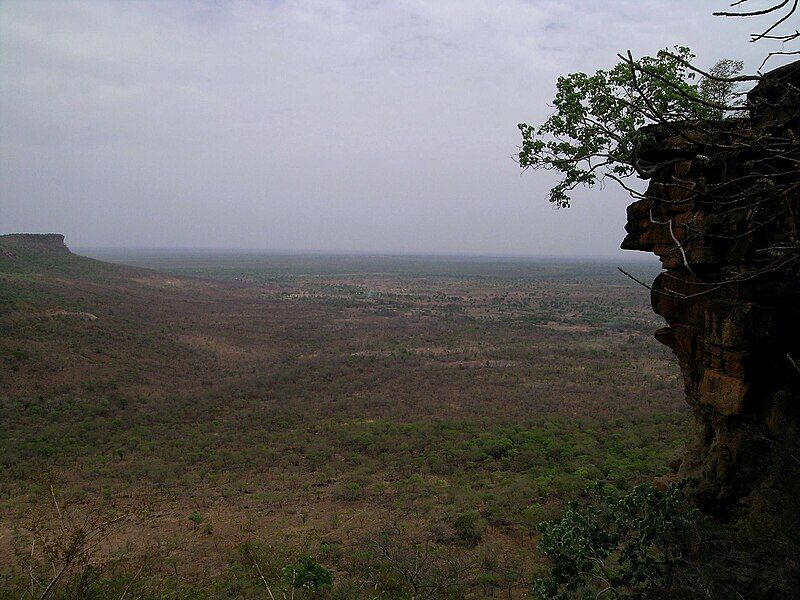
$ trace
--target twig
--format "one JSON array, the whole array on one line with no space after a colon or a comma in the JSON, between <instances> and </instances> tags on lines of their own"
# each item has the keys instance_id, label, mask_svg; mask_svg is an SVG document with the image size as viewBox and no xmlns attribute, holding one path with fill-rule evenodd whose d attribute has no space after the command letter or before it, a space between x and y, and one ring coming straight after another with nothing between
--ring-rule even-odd
<instances>
[{"instance_id":1,"label":"twig","mask_svg":"<svg viewBox=\"0 0 800 600\"><path fill-rule=\"evenodd\" d=\"M256 560L254 555L248 550L248 553L253 564L258 573L258 574L266 588L271 599L271 600L275 600L271 589L265 577L259 564Z\"/></svg>"},{"instance_id":2,"label":"twig","mask_svg":"<svg viewBox=\"0 0 800 600\"><path fill-rule=\"evenodd\" d=\"M63 515L56 498L53 486L51 484L50 489L52 498L59 518L59 522L62 533L66 534L64 526L64 520Z\"/></svg>"},{"instance_id":3,"label":"twig","mask_svg":"<svg viewBox=\"0 0 800 600\"><path fill-rule=\"evenodd\" d=\"M800 368L796 362L793 358L788 352L786 356L788 360L794 369L800 374Z\"/></svg>"},{"instance_id":4,"label":"twig","mask_svg":"<svg viewBox=\"0 0 800 600\"><path fill-rule=\"evenodd\" d=\"M119 600L124 600L129 590L132 586L141 573L145 565L143 561L140 567L132 579L128 583L123 592Z\"/></svg>"}]
</instances>

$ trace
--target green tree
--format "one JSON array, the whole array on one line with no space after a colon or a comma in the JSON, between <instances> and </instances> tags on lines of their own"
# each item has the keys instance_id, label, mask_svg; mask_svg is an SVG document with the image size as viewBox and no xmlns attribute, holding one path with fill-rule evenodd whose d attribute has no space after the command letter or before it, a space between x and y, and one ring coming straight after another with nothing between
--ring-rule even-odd
<instances>
[{"instance_id":1,"label":"green tree","mask_svg":"<svg viewBox=\"0 0 800 600\"><path fill-rule=\"evenodd\" d=\"M604 484L598 482L596 491L599 495L593 503L582 507L573 502L568 507L562 519L540 524L539 549L553 561L550 577L536 581L533 594L539 598L553 599L573 597L575 593L592 592L592 597L608 593L615 597L653 586L668 586L670 569L686 564L689 549L707 519L687 501L685 481L662 491L648 485L639 485L623 496L604 492Z\"/></svg>"},{"instance_id":2,"label":"green tree","mask_svg":"<svg viewBox=\"0 0 800 600\"><path fill-rule=\"evenodd\" d=\"M478 543L482 538L485 526L485 522L478 511L467 511L458 514L453 521L453 528L458 539L467 544L473 545Z\"/></svg>"},{"instance_id":3,"label":"green tree","mask_svg":"<svg viewBox=\"0 0 800 600\"><path fill-rule=\"evenodd\" d=\"M735 103L740 95L739 84L735 79L743 70L744 64L742 60L722 59L715 64L709 72L710 77L703 77L699 83L698 90L701 97L718 106L725 106ZM711 108L711 117L722 118L726 116L725 110Z\"/></svg>"},{"instance_id":4,"label":"green tree","mask_svg":"<svg viewBox=\"0 0 800 600\"><path fill-rule=\"evenodd\" d=\"M316 590L331 586L333 582L333 575L331 571L308 557L301 557L297 562L285 566L282 571L285 580L294 588L308 590Z\"/></svg>"},{"instance_id":5,"label":"green tree","mask_svg":"<svg viewBox=\"0 0 800 600\"><path fill-rule=\"evenodd\" d=\"M643 127L648 124L708 120L741 111L742 106L735 106L738 78L734 76L743 68L740 61L722 60L706 75L690 63L695 57L687 47L676 46L672 51L666 49L658 52L656 56L634 60L630 54L610 70L598 70L593 76L578 72L559 77L553 104L556 110L542 125L535 126L524 123L518 125L523 140L517 159L522 168L555 170L563 177L549 192L549 201L563 208L570 206L570 194L577 186L594 186L600 178L608 177L619 182L637 172L636 152L647 132Z\"/></svg>"}]
</instances>

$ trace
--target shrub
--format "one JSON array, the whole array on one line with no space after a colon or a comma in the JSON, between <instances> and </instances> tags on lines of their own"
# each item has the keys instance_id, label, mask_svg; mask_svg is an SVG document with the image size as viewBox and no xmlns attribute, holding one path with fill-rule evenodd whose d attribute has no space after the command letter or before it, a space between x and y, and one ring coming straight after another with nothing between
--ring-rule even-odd
<instances>
[{"instance_id":1,"label":"shrub","mask_svg":"<svg viewBox=\"0 0 800 600\"><path fill-rule=\"evenodd\" d=\"M663 491L648 485L640 485L623 495L610 495L601 481L595 487L598 494L596 501L583 507L571 502L561 520L540 524L539 550L551 558L552 566L549 578L538 579L534 586L534 595L539 598L568 598L578 590L600 594L610 592L615 596L666 583L669 570L689 555L688 550L705 520L699 511L688 503L684 481Z\"/></svg>"},{"instance_id":2,"label":"shrub","mask_svg":"<svg viewBox=\"0 0 800 600\"><path fill-rule=\"evenodd\" d=\"M513 441L507 437L500 437L487 440L484 443L484 451L491 457L495 459L500 459L510 452L514 447Z\"/></svg>"},{"instance_id":3,"label":"shrub","mask_svg":"<svg viewBox=\"0 0 800 600\"><path fill-rule=\"evenodd\" d=\"M196 530L199 526L203 519L202 515L198 511L194 511L188 515L188 519L192 524L192 528Z\"/></svg>"},{"instance_id":4,"label":"shrub","mask_svg":"<svg viewBox=\"0 0 800 600\"><path fill-rule=\"evenodd\" d=\"M457 537L461 541L470 544L477 544L482 538L485 526L485 522L478 511L467 511L461 513L456 516L453 522L453 527Z\"/></svg>"},{"instance_id":5,"label":"shrub","mask_svg":"<svg viewBox=\"0 0 800 600\"><path fill-rule=\"evenodd\" d=\"M296 588L308 590L316 590L322 588L331 586L333 582L333 575L331 571L319 564L309 557L302 557L295 563L290 563L281 570L286 581Z\"/></svg>"}]
</instances>

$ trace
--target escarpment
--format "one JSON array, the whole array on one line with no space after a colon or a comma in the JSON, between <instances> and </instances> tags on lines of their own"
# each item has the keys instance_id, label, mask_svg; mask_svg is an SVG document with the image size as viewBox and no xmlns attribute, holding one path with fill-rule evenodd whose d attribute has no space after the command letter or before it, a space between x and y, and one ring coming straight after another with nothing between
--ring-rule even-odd
<instances>
[{"instance_id":1,"label":"escarpment","mask_svg":"<svg viewBox=\"0 0 800 600\"><path fill-rule=\"evenodd\" d=\"M637 169L650 182L644 197L630 205L623 248L658 254L664 269L652 285L652 307L668 324L654 336L673 350L683 373L687 400L693 409L696 427L675 475L699 478L698 499L707 510L722 515L753 503L764 489L797 477L797 425L800 418L800 288L797 233L800 210L800 90L800 65L800 61L769 73L748 95L749 113L739 118L710 122L662 124L643 129L644 140L637 154Z\"/></svg>"},{"instance_id":2,"label":"escarpment","mask_svg":"<svg viewBox=\"0 0 800 600\"><path fill-rule=\"evenodd\" d=\"M64 235L54 233L40 234L16 233L12 234L0 235L0 247L10 254L17 250L33 250L38 252L59 253L70 253L64 241Z\"/></svg>"}]
</instances>

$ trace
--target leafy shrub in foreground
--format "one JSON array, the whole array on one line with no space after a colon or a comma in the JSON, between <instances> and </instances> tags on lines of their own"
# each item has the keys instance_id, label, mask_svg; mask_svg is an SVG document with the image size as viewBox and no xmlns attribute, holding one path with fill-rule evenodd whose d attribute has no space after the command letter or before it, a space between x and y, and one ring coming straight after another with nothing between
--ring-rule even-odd
<instances>
[{"instance_id":1,"label":"leafy shrub in foreground","mask_svg":"<svg viewBox=\"0 0 800 600\"><path fill-rule=\"evenodd\" d=\"M605 484L599 482L594 486L598 496L595 502L583 507L574 502L570 504L561 520L546 522L540 525L539 550L551 558L552 566L549 578L537 580L533 587L535 597L548 599L578 597L591 593L591 598L608 592L615 596L661 585L668 587L668 574L671 569L689 560L688 551L707 519L687 501L686 482L675 484L664 490L641 484L622 496L605 493Z\"/></svg>"}]
</instances>

